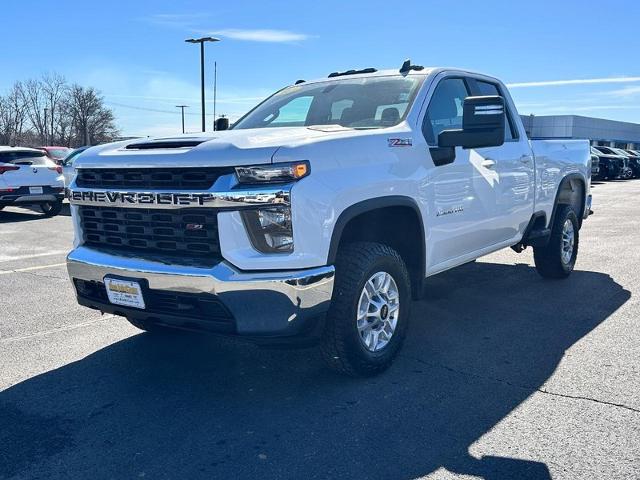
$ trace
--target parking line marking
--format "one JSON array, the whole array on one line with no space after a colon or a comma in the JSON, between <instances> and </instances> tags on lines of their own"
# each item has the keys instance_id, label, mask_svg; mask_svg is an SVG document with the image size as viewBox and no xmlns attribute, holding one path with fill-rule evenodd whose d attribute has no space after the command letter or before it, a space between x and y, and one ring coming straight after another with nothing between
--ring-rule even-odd
<instances>
[{"instance_id":1,"label":"parking line marking","mask_svg":"<svg viewBox=\"0 0 640 480\"><path fill-rule=\"evenodd\" d=\"M68 253L68 250L60 250L56 251L53 251L45 253L26 255L12 257L2 256L5 258L0 259L0 263L10 262L18 260L22 260L26 259L37 258L46 256L50 256Z\"/></svg>"},{"instance_id":2,"label":"parking line marking","mask_svg":"<svg viewBox=\"0 0 640 480\"><path fill-rule=\"evenodd\" d=\"M9 270L0 270L0 275L5 275L15 273L25 272L30 271L43 269L56 267L66 265L66 263L57 263L59 264L55 264L36 266L23 268L19 269Z\"/></svg>"},{"instance_id":3,"label":"parking line marking","mask_svg":"<svg viewBox=\"0 0 640 480\"><path fill-rule=\"evenodd\" d=\"M77 324L65 326L54 329L36 333L13 337L0 338L0 343L9 342L19 341L32 338L37 337L45 336L61 332L66 331L82 328L89 326L117 317L116 315L108 314L104 314L100 318Z\"/></svg>"}]
</instances>

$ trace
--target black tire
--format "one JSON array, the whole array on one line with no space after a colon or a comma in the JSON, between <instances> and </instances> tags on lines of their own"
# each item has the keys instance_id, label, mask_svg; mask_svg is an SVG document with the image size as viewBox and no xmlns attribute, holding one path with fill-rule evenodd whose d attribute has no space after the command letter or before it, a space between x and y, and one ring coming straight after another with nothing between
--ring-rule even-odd
<instances>
[{"instance_id":1,"label":"black tire","mask_svg":"<svg viewBox=\"0 0 640 480\"><path fill-rule=\"evenodd\" d=\"M63 204L62 201L57 201L53 202L50 202L40 205L40 208L45 217L49 217L56 216L61 212Z\"/></svg>"},{"instance_id":2,"label":"black tire","mask_svg":"<svg viewBox=\"0 0 640 480\"><path fill-rule=\"evenodd\" d=\"M386 245L368 242L356 242L343 247L339 250L336 261L336 277L331 307L328 312L320 347L324 360L331 369L350 376L370 376L381 372L389 367L399 350L405 338L410 316L411 298L410 278L406 266L398 253ZM366 348L358 332L357 323L358 303L366 282L377 272L389 273L396 284L399 298L399 307L396 327L388 343L379 350L371 351Z\"/></svg>"},{"instance_id":3,"label":"black tire","mask_svg":"<svg viewBox=\"0 0 640 480\"><path fill-rule=\"evenodd\" d=\"M534 259L537 272L544 278L559 279L568 277L574 268L577 257L579 245L579 222L575 212L571 206L567 205L559 205L554 220L552 228L550 241L545 247L534 247ZM567 261L563 260L563 227L568 220L573 224L574 238L573 247L570 259Z\"/></svg>"}]
</instances>

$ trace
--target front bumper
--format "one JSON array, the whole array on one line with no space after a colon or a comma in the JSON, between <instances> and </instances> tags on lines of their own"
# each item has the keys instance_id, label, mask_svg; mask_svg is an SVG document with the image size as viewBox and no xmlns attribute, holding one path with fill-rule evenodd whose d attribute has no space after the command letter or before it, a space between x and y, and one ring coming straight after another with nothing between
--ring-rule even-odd
<instances>
[{"instance_id":1,"label":"front bumper","mask_svg":"<svg viewBox=\"0 0 640 480\"><path fill-rule=\"evenodd\" d=\"M114 314L177 327L259 338L277 338L302 336L316 329L318 322L326 313L332 296L335 270L332 266L282 272L243 272L224 261L213 265L178 265L161 257L150 259L124 255L120 252L109 252L81 246L71 252L67 258L68 271L76 289L76 293L80 304ZM105 276L115 276L138 281L143 287L143 296L149 294L152 299L145 310L115 305L97 298L86 297L84 290L78 287L78 280L102 285ZM217 329L218 322L204 314L200 316L167 313L162 307L165 303L153 305L154 295L172 293L179 298L188 296L218 302L230 315L228 328Z\"/></svg>"}]
</instances>

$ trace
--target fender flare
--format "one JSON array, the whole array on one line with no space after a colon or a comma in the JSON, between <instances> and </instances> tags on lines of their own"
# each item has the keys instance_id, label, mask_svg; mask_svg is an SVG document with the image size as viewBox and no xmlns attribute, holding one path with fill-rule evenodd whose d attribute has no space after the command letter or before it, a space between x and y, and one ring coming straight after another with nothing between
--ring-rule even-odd
<instances>
[{"instance_id":1,"label":"fender flare","mask_svg":"<svg viewBox=\"0 0 640 480\"><path fill-rule=\"evenodd\" d=\"M334 226L331 239L328 257L328 265L334 264L337 254L339 245L345 228L351 220L362 214L376 210L391 207L408 207L414 210L419 222L421 233L421 261L420 270L421 278L425 279L426 257L426 232L420 208L417 203L413 198L405 196L396 195L394 196L387 196L368 199L354 204L348 207L341 212Z\"/></svg>"},{"instance_id":2,"label":"fender flare","mask_svg":"<svg viewBox=\"0 0 640 480\"><path fill-rule=\"evenodd\" d=\"M582 185L583 191L583 195L580 200L581 202L580 211L575 213L581 226L582 223L583 215L586 202L587 188L586 190L587 181L585 177L579 173L570 173L563 178L559 184L556 193L552 211L548 224L548 228L552 227L558 207L560 194L565 185L573 180L578 180Z\"/></svg>"}]
</instances>

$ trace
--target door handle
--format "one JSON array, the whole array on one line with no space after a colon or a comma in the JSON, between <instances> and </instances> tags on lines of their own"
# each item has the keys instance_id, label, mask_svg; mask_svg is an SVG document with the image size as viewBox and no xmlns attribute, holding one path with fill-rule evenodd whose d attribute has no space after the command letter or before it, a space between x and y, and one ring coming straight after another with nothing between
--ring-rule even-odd
<instances>
[{"instance_id":1,"label":"door handle","mask_svg":"<svg viewBox=\"0 0 640 480\"><path fill-rule=\"evenodd\" d=\"M496 161L492 159L486 159L481 162L482 167L489 169L493 169L496 165Z\"/></svg>"},{"instance_id":2,"label":"door handle","mask_svg":"<svg viewBox=\"0 0 640 480\"><path fill-rule=\"evenodd\" d=\"M521 163L525 163L526 164L530 163L531 159L532 158L528 155L522 155L519 160L520 160Z\"/></svg>"}]
</instances>

